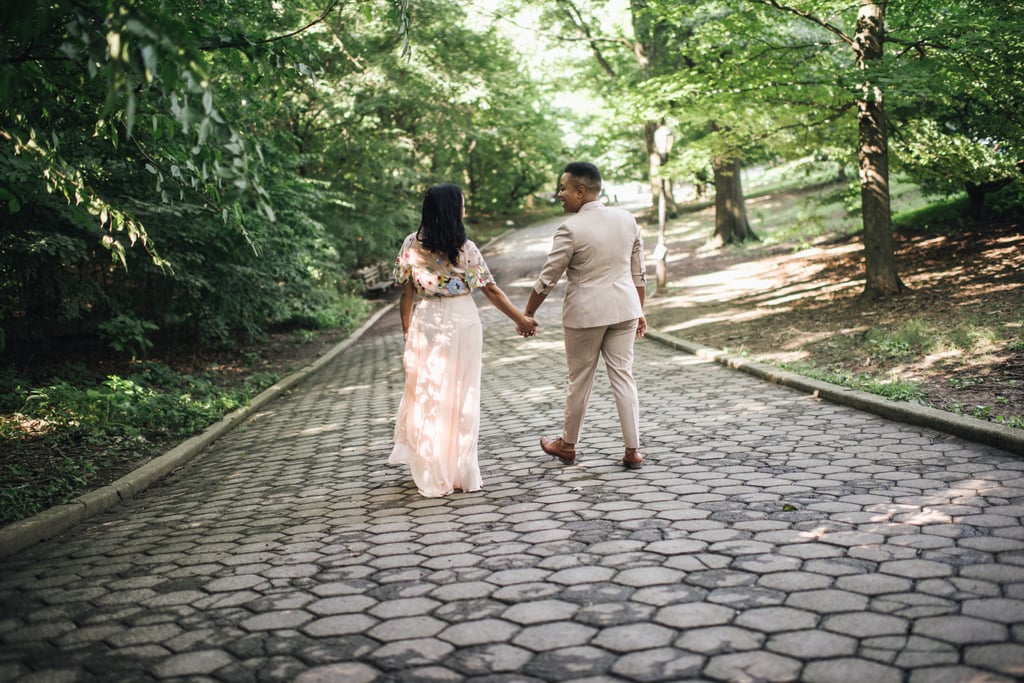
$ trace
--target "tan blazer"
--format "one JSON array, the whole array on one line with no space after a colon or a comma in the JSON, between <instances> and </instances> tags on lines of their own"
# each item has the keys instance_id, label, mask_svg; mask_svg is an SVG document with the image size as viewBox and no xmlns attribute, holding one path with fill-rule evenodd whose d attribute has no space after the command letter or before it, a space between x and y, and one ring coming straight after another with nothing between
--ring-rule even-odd
<instances>
[{"instance_id":1,"label":"tan blazer","mask_svg":"<svg viewBox=\"0 0 1024 683\"><path fill-rule=\"evenodd\" d=\"M563 326L573 328L585 328L611 325L640 317L643 311L636 288L645 286L646 281L642 235L633 215L622 209L607 207L599 201L591 201L582 205L578 212L570 215L556 230L551 251L534 287L536 293L546 295L557 284L563 273L567 274L567 286L563 303Z\"/></svg>"}]
</instances>

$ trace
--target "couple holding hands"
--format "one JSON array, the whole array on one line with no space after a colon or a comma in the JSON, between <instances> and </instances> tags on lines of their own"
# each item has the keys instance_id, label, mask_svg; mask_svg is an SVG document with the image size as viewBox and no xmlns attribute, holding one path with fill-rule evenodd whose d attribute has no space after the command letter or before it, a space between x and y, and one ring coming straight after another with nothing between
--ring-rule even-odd
<instances>
[{"instance_id":1,"label":"couple holding hands","mask_svg":"<svg viewBox=\"0 0 1024 683\"><path fill-rule=\"evenodd\" d=\"M523 311L518 310L496 284L478 247L465 236L463 195L458 185L435 185L426 192L419 229L405 239L395 265L396 280L402 287L399 307L405 340L403 359L405 386L395 425L394 446L388 463L408 464L420 494L427 497L442 497L456 490L468 492L482 489L477 450L480 415L480 383L483 340L481 322L471 293L479 288L494 306L513 321L522 337L535 336L537 325L534 315L564 273L568 280L563 306L564 341L568 368L568 385L562 436L539 439L542 450L568 464L575 462L577 444L600 357L604 358L621 425L625 448L622 464L628 468L640 468L638 392L632 372L634 340L647 332L643 309L646 284L642 236L634 217L625 210L606 207L600 200L601 176L597 166L586 162L568 163L559 179L557 196L568 216L557 228L548 257Z\"/></svg>"}]
</instances>

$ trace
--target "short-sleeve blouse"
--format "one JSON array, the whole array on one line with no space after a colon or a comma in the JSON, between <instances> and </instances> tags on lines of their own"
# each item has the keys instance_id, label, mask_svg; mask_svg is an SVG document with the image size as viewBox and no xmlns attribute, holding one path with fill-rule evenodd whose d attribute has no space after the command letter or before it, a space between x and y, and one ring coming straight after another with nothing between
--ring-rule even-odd
<instances>
[{"instance_id":1,"label":"short-sleeve blouse","mask_svg":"<svg viewBox=\"0 0 1024 683\"><path fill-rule=\"evenodd\" d=\"M478 247L468 239L460 250L457 264L452 264L446 255L426 250L416 233L412 233L405 240L395 262L394 271L395 281L400 284L412 280L418 293L422 296L456 296L468 294L493 282L494 279Z\"/></svg>"}]
</instances>

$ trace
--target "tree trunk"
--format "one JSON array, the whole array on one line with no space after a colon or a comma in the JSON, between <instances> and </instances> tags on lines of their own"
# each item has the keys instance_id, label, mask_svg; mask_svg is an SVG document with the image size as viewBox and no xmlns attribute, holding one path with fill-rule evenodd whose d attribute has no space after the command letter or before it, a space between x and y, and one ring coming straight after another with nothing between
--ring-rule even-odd
<instances>
[{"instance_id":1,"label":"tree trunk","mask_svg":"<svg viewBox=\"0 0 1024 683\"><path fill-rule=\"evenodd\" d=\"M903 292L905 287L897 274L891 218L887 141L882 92L879 87L867 82L863 85L863 98L858 101L858 150L863 220L866 281L862 296L868 299L886 298ZM854 48L859 68L866 69L869 61L881 59L884 39L884 11L881 5L871 0L861 0Z\"/></svg>"},{"instance_id":2,"label":"tree trunk","mask_svg":"<svg viewBox=\"0 0 1024 683\"><path fill-rule=\"evenodd\" d=\"M965 189L969 200L970 212L971 216L976 220L983 218L985 211L985 196L986 192L979 186L971 182L965 182Z\"/></svg>"},{"instance_id":3,"label":"tree trunk","mask_svg":"<svg viewBox=\"0 0 1024 683\"><path fill-rule=\"evenodd\" d=\"M965 189L968 196L971 215L976 221L980 221L986 217L986 195L999 190L1014 181L1011 177L999 180L978 184L969 181L965 183Z\"/></svg>"},{"instance_id":4,"label":"tree trunk","mask_svg":"<svg viewBox=\"0 0 1024 683\"><path fill-rule=\"evenodd\" d=\"M721 244L732 244L759 239L749 225L742 188L739 160L716 157L713 162L715 191L715 236Z\"/></svg>"}]
</instances>

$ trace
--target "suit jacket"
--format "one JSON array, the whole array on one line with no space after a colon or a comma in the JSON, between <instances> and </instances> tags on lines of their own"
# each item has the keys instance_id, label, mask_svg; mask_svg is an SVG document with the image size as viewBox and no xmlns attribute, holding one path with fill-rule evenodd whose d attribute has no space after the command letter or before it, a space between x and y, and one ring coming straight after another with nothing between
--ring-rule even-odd
<instances>
[{"instance_id":1,"label":"suit jacket","mask_svg":"<svg viewBox=\"0 0 1024 683\"><path fill-rule=\"evenodd\" d=\"M645 286L646 282L642 235L633 215L622 209L607 207L599 201L591 201L582 205L578 212L569 216L556 230L551 251L534 287L539 294L547 294L558 282L563 274L567 274L567 286L563 303L563 326L573 328L583 328L610 325L641 317L643 311L636 288Z\"/></svg>"}]
</instances>

